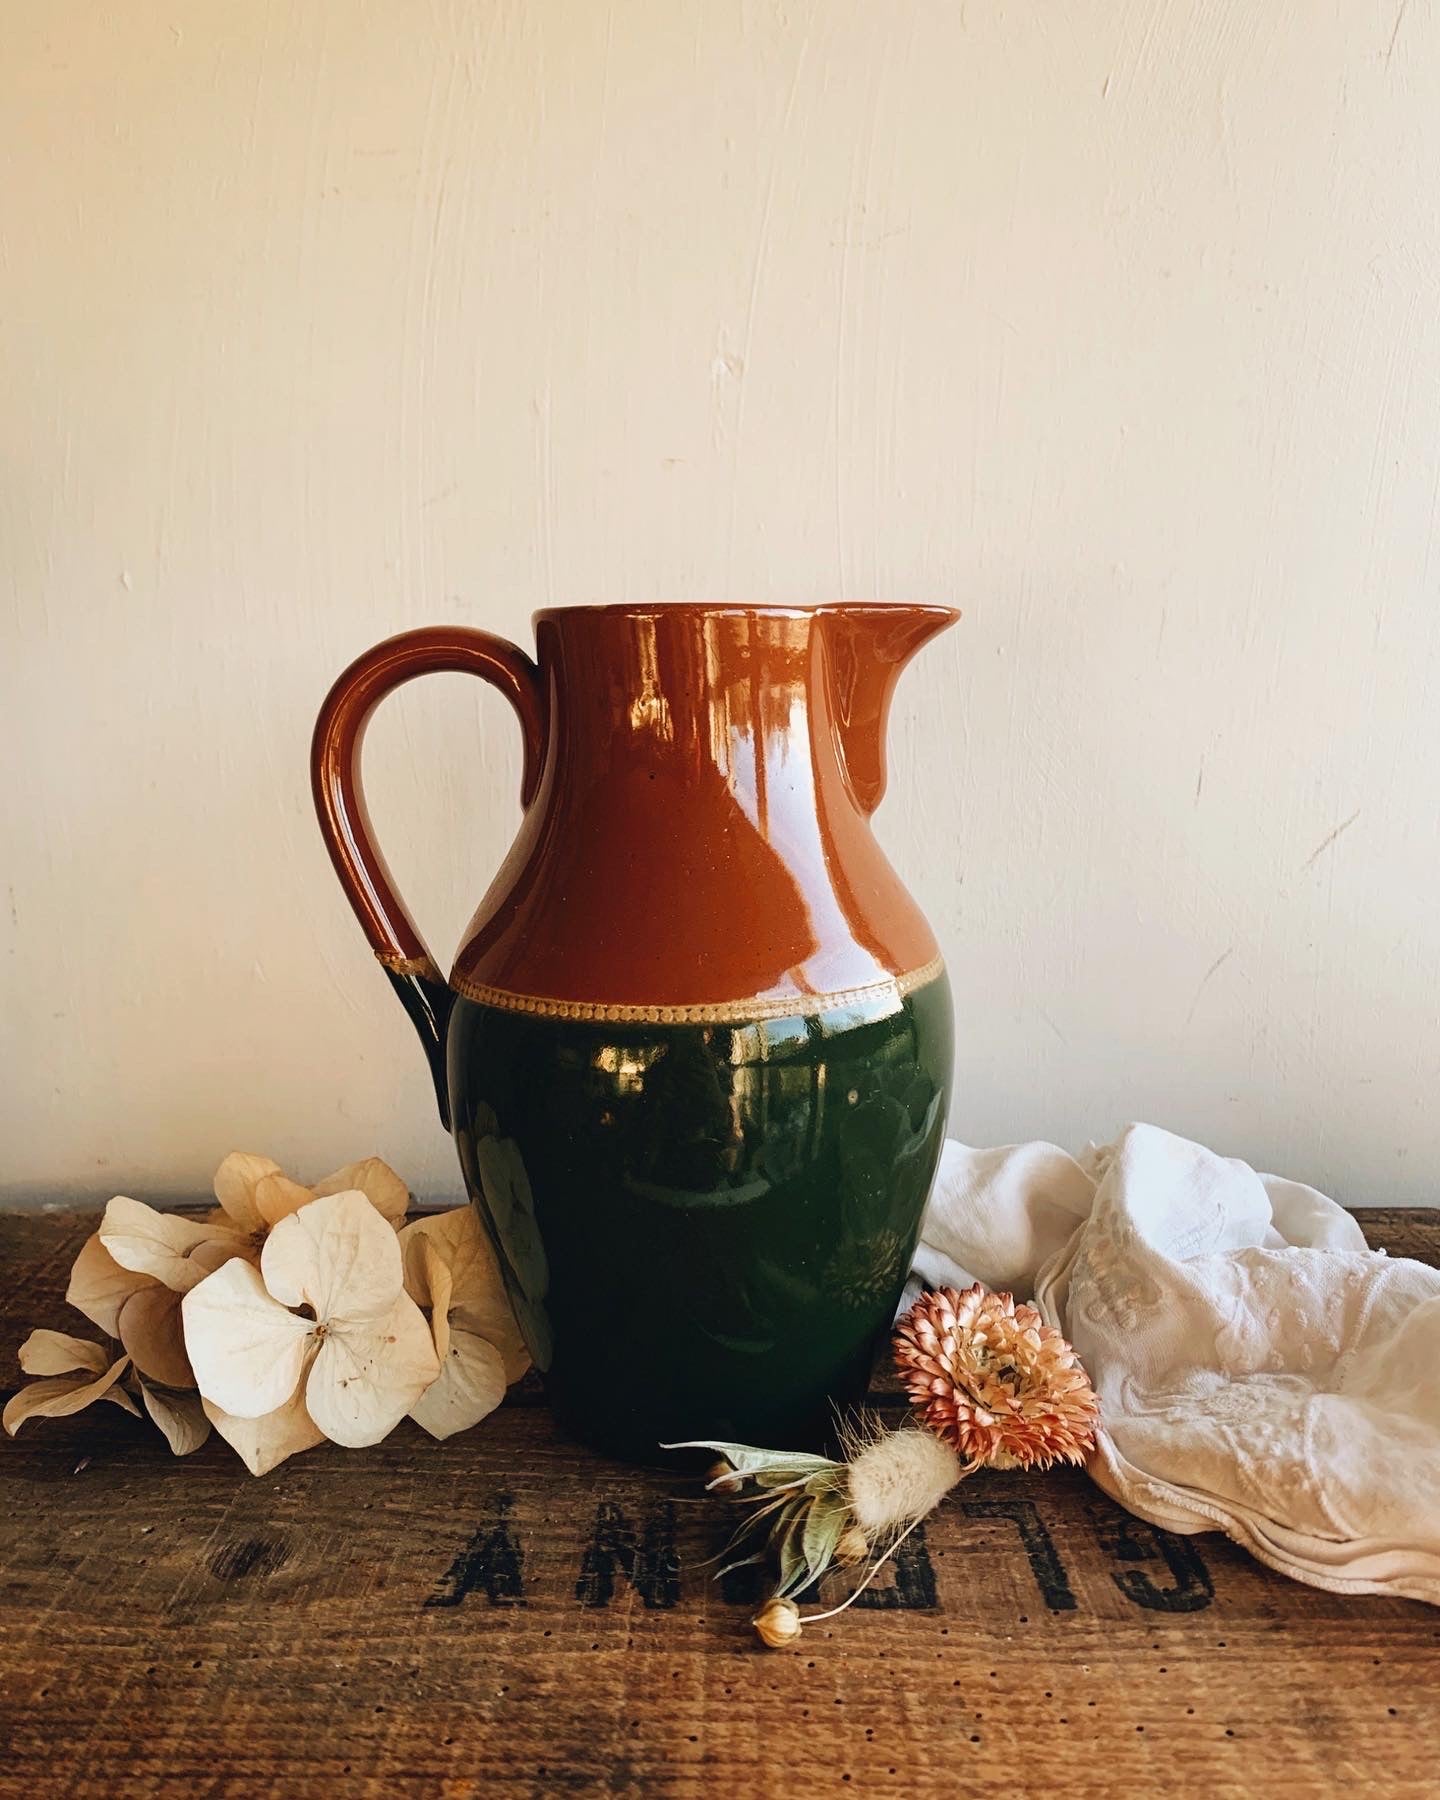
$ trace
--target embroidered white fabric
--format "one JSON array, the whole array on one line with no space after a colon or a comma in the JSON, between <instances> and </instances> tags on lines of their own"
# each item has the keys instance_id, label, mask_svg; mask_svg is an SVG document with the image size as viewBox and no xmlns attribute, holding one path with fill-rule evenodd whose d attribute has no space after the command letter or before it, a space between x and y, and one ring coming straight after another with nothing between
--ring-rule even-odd
<instances>
[{"instance_id":1,"label":"embroidered white fabric","mask_svg":"<svg viewBox=\"0 0 1440 1800\"><path fill-rule=\"evenodd\" d=\"M1263 1562L1303 1582L1344 1593L1391 1593L1440 1604L1440 1270L1368 1250L1355 1218L1314 1188L1255 1171L1150 1125L1138 1124L1078 1160L1045 1143L979 1151L949 1140L929 1202L906 1305L921 1286L984 1284L1029 1300L1075 1344L1101 1399L1103 1426L1089 1471L1100 1487L1133 1513L1173 1532L1222 1530Z\"/></svg>"}]
</instances>

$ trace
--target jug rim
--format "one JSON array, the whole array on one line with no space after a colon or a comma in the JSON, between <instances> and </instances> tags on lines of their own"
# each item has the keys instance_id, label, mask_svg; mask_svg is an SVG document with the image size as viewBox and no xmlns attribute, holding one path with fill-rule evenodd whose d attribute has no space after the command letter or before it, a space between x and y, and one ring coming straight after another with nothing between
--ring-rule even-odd
<instances>
[{"instance_id":1,"label":"jug rim","mask_svg":"<svg viewBox=\"0 0 1440 1800\"><path fill-rule=\"evenodd\" d=\"M730 616L811 617L828 614L901 613L911 616L932 616L956 622L962 615L959 608L939 602L910 602L898 600L843 600L789 603L749 602L666 601L582 603L543 607L532 612L532 621L567 619L582 615L643 618L680 614L692 616Z\"/></svg>"}]
</instances>

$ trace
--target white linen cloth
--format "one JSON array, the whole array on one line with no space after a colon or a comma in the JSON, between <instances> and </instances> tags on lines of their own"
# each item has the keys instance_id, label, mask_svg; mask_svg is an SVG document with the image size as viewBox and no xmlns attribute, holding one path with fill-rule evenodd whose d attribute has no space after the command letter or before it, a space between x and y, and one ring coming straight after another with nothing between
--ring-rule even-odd
<instances>
[{"instance_id":1,"label":"white linen cloth","mask_svg":"<svg viewBox=\"0 0 1440 1800\"><path fill-rule=\"evenodd\" d=\"M947 1141L927 1209L911 1287L980 1283L1030 1300L1074 1344L1101 1398L1102 1427L1089 1471L1100 1487L1138 1516L1180 1534L1220 1529L1271 1567L1311 1585L1346 1593L1390 1593L1440 1604L1440 1270L1368 1250L1357 1222L1335 1202L1297 1182L1265 1175L1152 1126L1138 1124L1078 1160L1046 1143L980 1151Z\"/></svg>"}]
</instances>

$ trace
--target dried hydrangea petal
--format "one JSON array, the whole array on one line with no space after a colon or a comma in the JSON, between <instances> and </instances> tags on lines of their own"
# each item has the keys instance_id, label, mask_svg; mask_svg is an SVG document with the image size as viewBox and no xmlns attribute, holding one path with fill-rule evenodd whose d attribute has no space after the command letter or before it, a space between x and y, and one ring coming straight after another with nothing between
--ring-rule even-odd
<instances>
[{"instance_id":1,"label":"dried hydrangea petal","mask_svg":"<svg viewBox=\"0 0 1440 1800\"><path fill-rule=\"evenodd\" d=\"M416 1304L401 1290L387 1313L375 1317L342 1319L324 1331L306 1383L306 1405L311 1418L327 1438L346 1447L364 1447L381 1441L416 1403L440 1372L430 1329ZM380 1229L386 1228L372 1211Z\"/></svg>"},{"instance_id":2,"label":"dried hydrangea petal","mask_svg":"<svg viewBox=\"0 0 1440 1800\"><path fill-rule=\"evenodd\" d=\"M233 1257L238 1257L258 1266L259 1245L253 1238L233 1234L223 1229L205 1242L198 1244L189 1253L189 1260L205 1274L212 1273ZM218 1223L224 1226L228 1217L217 1207L200 1222L207 1225Z\"/></svg>"},{"instance_id":3,"label":"dried hydrangea petal","mask_svg":"<svg viewBox=\"0 0 1440 1800\"><path fill-rule=\"evenodd\" d=\"M65 1298L68 1302L110 1337L118 1337L118 1313L127 1299L142 1288L157 1285L152 1277L121 1267L104 1247L97 1232L87 1239L73 1264Z\"/></svg>"},{"instance_id":4,"label":"dried hydrangea petal","mask_svg":"<svg viewBox=\"0 0 1440 1800\"><path fill-rule=\"evenodd\" d=\"M13 1436L30 1417L68 1417L99 1400L109 1400L138 1416L138 1409L128 1393L116 1385L130 1365L129 1356L122 1356L102 1375L93 1378L87 1374L70 1374L47 1377L31 1383L17 1392L5 1406L0 1422L6 1432Z\"/></svg>"},{"instance_id":5,"label":"dried hydrangea petal","mask_svg":"<svg viewBox=\"0 0 1440 1800\"><path fill-rule=\"evenodd\" d=\"M404 1222L410 1203L409 1191L403 1179L379 1157L372 1156L346 1165L317 1183L313 1190L315 1197L325 1197L345 1191L360 1191L384 1218L397 1228Z\"/></svg>"},{"instance_id":6,"label":"dried hydrangea petal","mask_svg":"<svg viewBox=\"0 0 1440 1800\"><path fill-rule=\"evenodd\" d=\"M118 1332L121 1342L141 1374L172 1388L194 1387L194 1377L185 1343L181 1309L184 1295L158 1284L141 1289L128 1298L119 1313Z\"/></svg>"},{"instance_id":7,"label":"dried hydrangea petal","mask_svg":"<svg viewBox=\"0 0 1440 1800\"><path fill-rule=\"evenodd\" d=\"M506 1369L500 1350L486 1339L463 1330L450 1331L439 1374L409 1411L412 1419L439 1441L474 1426L502 1403L507 1387Z\"/></svg>"},{"instance_id":8,"label":"dried hydrangea petal","mask_svg":"<svg viewBox=\"0 0 1440 1800\"><path fill-rule=\"evenodd\" d=\"M260 1263L265 1289L285 1306L309 1305L320 1321L376 1319L388 1313L403 1290L403 1265L397 1238L362 1194L353 1190L318 1199L278 1223L265 1243Z\"/></svg>"},{"instance_id":9,"label":"dried hydrangea petal","mask_svg":"<svg viewBox=\"0 0 1440 1800\"><path fill-rule=\"evenodd\" d=\"M315 1198L313 1190L277 1171L261 1178L256 1184L254 1191L254 1204L264 1227L269 1229L310 1203Z\"/></svg>"},{"instance_id":10,"label":"dried hydrangea petal","mask_svg":"<svg viewBox=\"0 0 1440 1800\"><path fill-rule=\"evenodd\" d=\"M298 1390L284 1405L258 1418L241 1418L224 1410L209 1399L202 1396L202 1410L217 1432L241 1458L252 1475L263 1476L292 1456L324 1442L324 1435L312 1421L305 1407L303 1391Z\"/></svg>"},{"instance_id":11,"label":"dried hydrangea petal","mask_svg":"<svg viewBox=\"0 0 1440 1800\"><path fill-rule=\"evenodd\" d=\"M406 1290L419 1307L429 1312L434 1351L442 1365L448 1353L450 1338L450 1308L453 1284L448 1264L429 1237L418 1237L407 1246L401 1241L406 1265Z\"/></svg>"},{"instance_id":12,"label":"dried hydrangea petal","mask_svg":"<svg viewBox=\"0 0 1440 1800\"><path fill-rule=\"evenodd\" d=\"M411 1221L400 1234L407 1292L423 1307L438 1308L430 1270L442 1264L449 1273L449 1294L444 1303L451 1328L462 1329L495 1344L503 1359L507 1383L519 1380L531 1363L510 1303L489 1237L473 1206L467 1205ZM437 1352L445 1355L437 1335Z\"/></svg>"},{"instance_id":13,"label":"dried hydrangea petal","mask_svg":"<svg viewBox=\"0 0 1440 1800\"><path fill-rule=\"evenodd\" d=\"M281 1173L280 1165L270 1158L252 1153L231 1152L223 1160L214 1176L213 1191L221 1207L240 1229L248 1233L257 1233L264 1229L264 1222L255 1201L255 1187L264 1177Z\"/></svg>"},{"instance_id":14,"label":"dried hydrangea petal","mask_svg":"<svg viewBox=\"0 0 1440 1800\"><path fill-rule=\"evenodd\" d=\"M232 1259L183 1297L184 1336L197 1384L203 1396L237 1418L259 1418L286 1404L299 1388L308 1356L313 1352L314 1322L293 1315L267 1292L259 1271L241 1259Z\"/></svg>"},{"instance_id":15,"label":"dried hydrangea petal","mask_svg":"<svg viewBox=\"0 0 1440 1800\"><path fill-rule=\"evenodd\" d=\"M108 1203L100 1226L99 1239L113 1260L126 1269L149 1276L182 1293L204 1279L208 1270L192 1260L190 1253L201 1246L236 1241L236 1234L227 1227L194 1222L175 1214L166 1214L125 1196L116 1196Z\"/></svg>"},{"instance_id":16,"label":"dried hydrangea petal","mask_svg":"<svg viewBox=\"0 0 1440 1800\"><path fill-rule=\"evenodd\" d=\"M104 1374L111 1360L107 1351L100 1345L54 1330L38 1328L32 1331L17 1353L21 1370L30 1375L49 1377L83 1372L92 1375Z\"/></svg>"},{"instance_id":17,"label":"dried hydrangea petal","mask_svg":"<svg viewBox=\"0 0 1440 1800\"><path fill-rule=\"evenodd\" d=\"M143 1403L152 1420L164 1435L173 1454L177 1456L188 1455L199 1449L209 1436L210 1424L198 1394L176 1394L163 1392L142 1381L140 1385Z\"/></svg>"}]
</instances>

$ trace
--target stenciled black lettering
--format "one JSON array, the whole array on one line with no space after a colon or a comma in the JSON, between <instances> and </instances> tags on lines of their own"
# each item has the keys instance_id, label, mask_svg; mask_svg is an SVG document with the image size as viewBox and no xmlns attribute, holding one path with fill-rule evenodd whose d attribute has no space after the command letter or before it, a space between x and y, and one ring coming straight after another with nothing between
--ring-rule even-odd
<instances>
[{"instance_id":1,"label":"stenciled black lettering","mask_svg":"<svg viewBox=\"0 0 1440 1800\"><path fill-rule=\"evenodd\" d=\"M640 1532L617 1503L603 1501L597 1506L591 1539L583 1555L575 1592L580 1604L590 1608L605 1608L614 1596L617 1577L625 1580L639 1593L646 1608L667 1610L677 1605L680 1597L679 1565L674 1504L667 1501L650 1509Z\"/></svg>"},{"instance_id":2,"label":"stenciled black lettering","mask_svg":"<svg viewBox=\"0 0 1440 1800\"><path fill-rule=\"evenodd\" d=\"M935 1572L921 1524L912 1531L880 1578L860 1592L854 1603L858 1609L937 1611L939 1605ZM748 1564L728 1570L720 1579L721 1594L725 1604L758 1607L774 1591L775 1573L760 1564ZM823 1578L825 1603L837 1604L864 1575L863 1567L848 1572L850 1580L841 1582L841 1571L832 1570ZM821 1597L813 1586L796 1597L803 1603L818 1602Z\"/></svg>"},{"instance_id":3,"label":"stenciled black lettering","mask_svg":"<svg viewBox=\"0 0 1440 1800\"><path fill-rule=\"evenodd\" d=\"M894 1577L892 1582L884 1586L872 1584L859 1593L854 1603L856 1607L880 1610L905 1610L930 1611L939 1608L935 1573L925 1540L924 1524L915 1527L900 1546L893 1560Z\"/></svg>"},{"instance_id":4,"label":"stenciled black lettering","mask_svg":"<svg viewBox=\"0 0 1440 1800\"><path fill-rule=\"evenodd\" d=\"M1173 1585L1158 1585L1143 1568L1112 1571L1112 1579L1125 1597L1143 1609L1171 1613L1194 1612L1208 1607L1214 1599L1213 1579L1193 1539L1170 1532L1116 1509L1091 1507L1089 1520L1101 1549L1120 1562L1163 1562L1173 1579Z\"/></svg>"},{"instance_id":5,"label":"stenciled black lettering","mask_svg":"<svg viewBox=\"0 0 1440 1800\"><path fill-rule=\"evenodd\" d=\"M437 1591L424 1601L427 1608L460 1606L470 1593L483 1590L492 1606L525 1605L522 1550L508 1527L514 1495L503 1491L495 1496L488 1516L464 1546L438 1584Z\"/></svg>"},{"instance_id":6,"label":"stenciled black lettering","mask_svg":"<svg viewBox=\"0 0 1440 1800\"><path fill-rule=\"evenodd\" d=\"M1064 1566L1050 1532L1042 1520L1034 1503L1025 1499L962 1500L962 1510L967 1517L978 1519L1005 1519L1015 1525L1032 1573L1046 1605L1052 1611L1076 1610L1077 1603Z\"/></svg>"}]
</instances>

